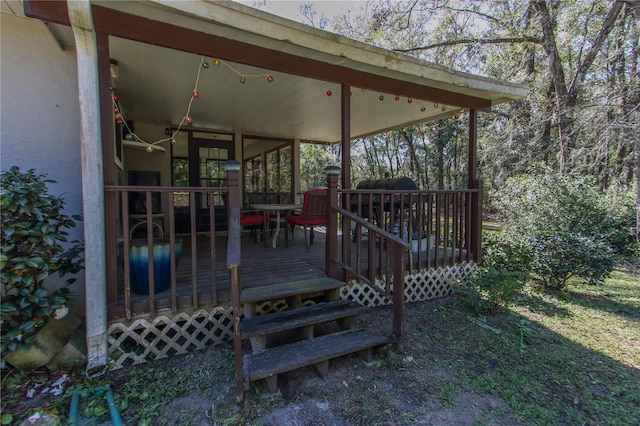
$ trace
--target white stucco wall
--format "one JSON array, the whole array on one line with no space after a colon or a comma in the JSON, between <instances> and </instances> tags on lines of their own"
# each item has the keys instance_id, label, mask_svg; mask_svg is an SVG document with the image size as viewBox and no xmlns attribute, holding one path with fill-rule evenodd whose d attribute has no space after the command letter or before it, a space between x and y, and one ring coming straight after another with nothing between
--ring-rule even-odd
<instances>
[{"instance_id":1,"label":"white stucco wall","mask_svg":"<svg viewBox=\"0 0 640 426\"><path fill-rule=\"evenodd\" d=\"M80 161L79 118L77 74L75 51L71 49L63 51L41 21L2 13L0 29L1 56L0 63L0 169L6 170L15 165L23 170L34 169L37 174L44 174L58 183L48 185L52 194L65 196L67 214L82 214L82 185ZM71 230L70 240L83 240L82 222L76 228ZM82 290L82 276L73 291Z\"/></svg>"}]
</instances>

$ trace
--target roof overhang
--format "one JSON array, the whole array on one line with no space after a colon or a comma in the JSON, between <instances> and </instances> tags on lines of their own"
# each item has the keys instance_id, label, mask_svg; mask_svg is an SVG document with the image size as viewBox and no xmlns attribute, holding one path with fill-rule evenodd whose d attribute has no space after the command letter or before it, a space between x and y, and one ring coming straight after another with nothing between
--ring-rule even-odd
<instances>
[{"instance_id":1,"label":"roof overhang","mask_svg":"<svg viewBox=\"0 0 640 426\"><path fill-rule=\"evenodd\" d=\"M200 97L192 103L190 112L194 126L256 135L326 142L340 141L341 84L351 87L351 136L356 137L448 116L468 108L483 109L526 96L529 87L455 71L401 54L372 46L301 24L232 2L204 1L171 1L153 0L141 2L93 1L93 15L96 31L109 35L109 56L118 62L118 78L114 84L127 118L140 122L175 126L184 118L199 72L198 89ZM65 2L25 1L26 15L65 26L69 24ZM68 28L51 26L64 46L66 38L72 40ZM222 65L203 69L200 58L210 64L217 58ZM267 75L273 75L273 82L267 82ZM240 75L246 76L244 84L240 82Z\"/></svg>"}]
</instances>

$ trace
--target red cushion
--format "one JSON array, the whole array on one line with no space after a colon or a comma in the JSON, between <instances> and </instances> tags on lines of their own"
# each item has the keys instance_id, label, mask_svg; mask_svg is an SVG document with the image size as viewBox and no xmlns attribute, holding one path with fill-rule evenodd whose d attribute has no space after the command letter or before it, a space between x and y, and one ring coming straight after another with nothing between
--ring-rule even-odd
<instances>
[{"instance_id":1,"label":"red cushion","mask_svg":"<svg viewBox=\"0 0 640 426\"><path fill-rule=\"evenodd\" d=\"M242 226L246 226L263 224L263 217L260 215L242 215L240 221Z\"/></svg>"},{"instance_id":2,"label":"red cushion","mask_svg":"<svg viewBox=\"0 0 640 426\"><path fill-rule=\"evenodd\" d=\"M307 226L326 225L326 218L324 217L315 216L308 219L306 223ZM301 214L302 215L290 216L288 219L289 223L301 226L305 226L305 215Z\"/></svg>"}]
</instances>

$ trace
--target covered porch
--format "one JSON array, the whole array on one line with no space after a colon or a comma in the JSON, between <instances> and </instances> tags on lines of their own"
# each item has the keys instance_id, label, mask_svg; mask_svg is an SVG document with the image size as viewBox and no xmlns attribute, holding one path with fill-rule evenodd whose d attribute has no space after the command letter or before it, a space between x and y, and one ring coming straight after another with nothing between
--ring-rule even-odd
<instances>
[{"instance_id":1,"label":"covered porch","mask_svg":"<svg viewBox=\"0 0 640 426\"><path fill-rule=\"evenodd\" d=\"M243 288L266 286L285 281L296 281L330 275L345 281L357 277L375 281L376 274L383 275L392 262L400 262L408 274L477 261L480 248L472 246L480 225L472 216L473 204L478 202L480 190L444 191L407 191L402 194L384 190L341 190L339 198L349 206L360 206L345 213L344 224L332 229L326 225L313 227L314 241L307 247L301 227L289 227L287 236L282 228L278 234L272 217L267 218L266 226L256 225L240 230L241 282ZM156 295L154 286L149 286L148 294L138 294L132 282L131 259L135 244L143 244L146 252L148 234L156 249L159 235L152 214L150 219L143 223L144 238L132 238L135 232L125 224L124 238L106 252L114 258L109 260L117 265L116 284L109 287L109 321L118 321L166 313L173 314L184 309L207 309L218 305L227 306L231 303L230 287L231 282L227 266L229 231L175 233L175 215L168 215L162 235L173 253L179 252L175 262L167 272L167 287ZM409 243L400 259L388 258L391 254L378 238L385 227L389 234ZM394 215L391 210L374 213L375 203L364 203L365 199L384 199L397 198ZM140 191L141 187L108 187L107 191L116 193L125 203L131 191ZM159 193L169 197L177 188L143 188L147 198ZM375 217L382 213L382 224L375 221L363 226L357 221ZM213 190L210 197L226 194L226 189ZM183 189L195 195L199 188ZM145 275L155 272L151 269L143 271ZM343 209L338 200L334 208ZM148 277L149 283L159 277ZM211 227L216 228L215 216Z\"/></svg>"},{"instance_id":2,"label":"covered porch","mask_svg":"<svg viewBox=\"0 0 640 426\"><path fill-rule=\"evenodd\" d=\"M458 72L331 34L230 2L99 2L71 10L71 3L26 0L25 14L49 22L52 33L62 44L75 44L78 54L81 105L94 113L101 142L82 132L84 197L87 246L87 332L90 349L90 367L106 366L107 354L118 366L183 352L239 334L241 290L318 274L342 282L340 295L372 306L394 301L394 338L401 338L402 303L443 294L480 259L480 231L482 184L477 178L475 153L478 111L526 95L525 87ZM441 118L464 112L469 115L466 189L396 191L351 189L351 139ZM320 233L308 254L297 246L302 240L299 230L290 247L264 248L240 232L239 213L249 205L275 196L275 202L300 203L300 144L308 142L339 145L341 166L327 174L329 204L324 235ZM170 288L157 294L151 285L147 296L132 291L129 259L134 227L143 222L149 258L158 257L153 238L158 226L168 241ZM148 266L148 280L154 282L154 267ZM235 170L224 170L227 163L236 161ZM144 207L137 211L134 193ZM96 89L83 78L95 78ZM408 282L413 294L403 291ZM417 248L412 250L414 232Z\"/></svg>"}]
</instances>

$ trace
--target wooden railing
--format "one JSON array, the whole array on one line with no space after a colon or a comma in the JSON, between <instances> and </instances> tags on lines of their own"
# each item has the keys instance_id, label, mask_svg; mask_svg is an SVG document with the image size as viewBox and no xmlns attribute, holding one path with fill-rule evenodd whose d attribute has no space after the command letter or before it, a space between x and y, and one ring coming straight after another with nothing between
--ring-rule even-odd
<instances>
[{"instance_id":1,"label":"wooden railing","mask_svg":"<svg viewBox=\"0 0 640 426\"><path fill-rule=\"evenodd\" d=\"M358 190L342 190L340 198L344 209L409 243L407 254L407 270L412 271L450 265L465 261L477 261L480 247L475 244L478 239L477 232L477 219L482 208L478 204L481 197L481 188L472 189L428 191ZM351 235L351 244L348 238L343 238L343 256L346 260L352 251L366 241L370 228L361 221L356 221L345 215L346 220L343 224L343 234ZM363 261L355 256L355 262ZM369 257L376 256L369 253Z\"/></svg>"},{"instance_id":2,"label":"wooden railing","mask_svg":"<svg viewBox=\"0 0 640 426\"><path fill-rule=\"evenodd\" d=\"M410 272L468 261L477 261L480 253L479 237L482 186L480 181L474 189L433 191L355 190L337 190L336 185L337 177L333 180L328 177L328 190L332 205L327 228L327 273L332 277L366 283L370 288L392 299L393 311L393 337L401 346L404 305L404 276L406 269ZM338 215L341 223L342 239L338 239ZM338 251L338 240L342 245Z\"/></svg>"},{"instance_id":3,"label":"wooden railing","mask_svg":"<svg viewBox=\"0 0 640 426\"><path fill-rule=\"evenodd\" d=\"M234 221L240 207L239 171L228 171L228 188L206 188L109 185L105 187L107 297L109 319L130 319L140 314L154 317L159 310L175 311L218 305L219 280L224 279L226 284L238 279L239 260L224 267L225 255L239 256L239 246L232 247L235 238L239 238L240 228ZM348 280L354 278L367 283L386 295L396 298L405 272L450 265L460 262L479 261L480 245L482 181L473 181L473 189L434 191L342 190L337 188L337 175L327 175L328 193L332 205L327 224L325 267L327 276ZM147 295L132 294L129 261L132 239L137 231L143 231L148 257L154 258L154 243L160 226L170 248L170 291L158 297L152 284ZM219 224L213 211L209 211L207 232L198 232L196 205L203 205L202 199L208 199L208 206L221 197L227 200L223 215L230 233L218 234L208 231L217 229ZM147 206L162 204L163 217L149 209L143 214L134 215L135 223L131 222L129 203L131 193L143 194ZM182 208L189 224L187 232L176 234L176 214ZM228 238L227 253L216 253L216 239ZM179 240L183 240L179 277L175 257ZM154 270L151 262L147 269L148 282L154 283ZM394 334L401 335L399 323L394 325ZM175 200L181 200L178 208Z\"/></svg>"},{"instance_id":4,"label":"wooden railing","mask_svg":"<svg viewBox=\"0 0 640 426\"><path fill-rule=\"evenodd\" d=\"M372 223L366 221L339 205L340 199L337 184L339 168L330 167L326 169L327 177L327 195L330 201L330 207L327 220L326 269L328 275L334 278L347 280L354 279L367 283L374 289L392 298L393 311L392 336L397 345L401 345L404 310L404 268L403 255L409 244ZM350 229L350 223L355 223L359 227L367 229L369 237L368 250L363 250L361 246L357 245L352 256L349 234L345 229ZM342 250L338 251L338 216L342 219ZM366 252L365 268L360 260L364 257ZM377 282L382 282L382 287L377 286Z\"/></svg>"},{"instance_id":5,"label":"wooden railing","mask_svg":"<svg viewBox=\"0 0 640 426\"><path fill-rule=\"evenodd\" d=\"M116 207L105 212L107 257L106 262L108 289L107 287L108 319L121 318L129 319L138 314L147 314L153 317L158 310L167 309L174 313L179 309L217 304L216 251L216 238L226 238L208 230L216 230L217 222L213 206L210 210L206 222L207 232L198 232L196 216L196 206L204 199L208 200L206 205L214 206L214 199L227 196L228 188L208 188L105 185L106 205L111 205ZM149 294L144 296L133 295L131 290L130 251L135 234L140 231L144 236L148 258L154 259L154 241L163 236L168 242L170 250L170 296L160 298L156 297L154 285L154 271L153 262L148 262L148 269ZM130 215L129 202L131 193L143 195L147 206L156 205L158 196L165 215L155 213L149 208L144 214ZM188 200L187 206L181 208L188 212L189 232L183 235L176 235L176 206L174 201L176 193ZM176 274L176 251L181 242L183 253L181 262L191 261L189 276L179 286ZM185 251L190 256L184 256Z\"/></svg>"}]
</instances>

